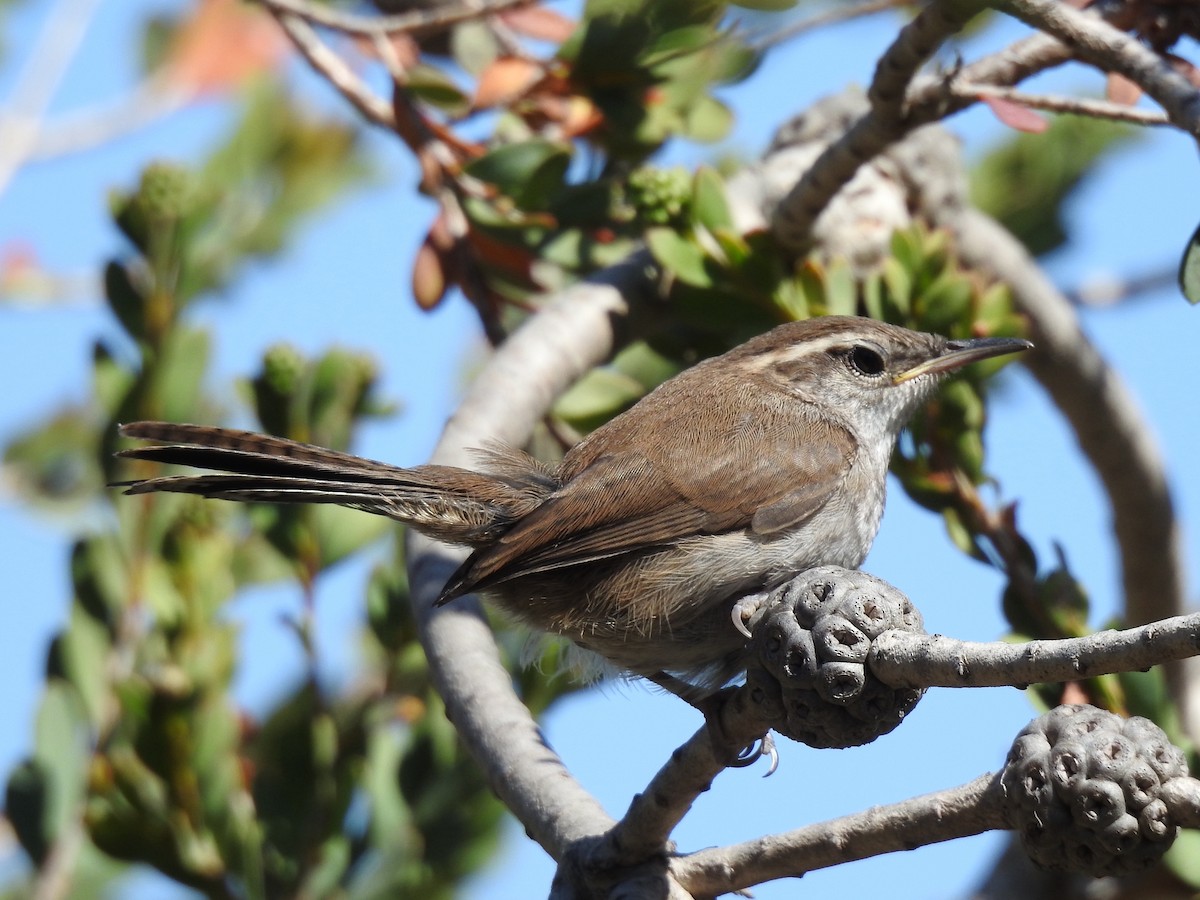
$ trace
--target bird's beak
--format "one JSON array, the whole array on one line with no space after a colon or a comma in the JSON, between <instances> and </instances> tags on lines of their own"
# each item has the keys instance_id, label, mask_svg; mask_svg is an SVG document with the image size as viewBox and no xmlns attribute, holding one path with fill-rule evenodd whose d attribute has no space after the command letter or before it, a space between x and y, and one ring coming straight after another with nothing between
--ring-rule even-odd
<instances>
[{"instance_id":1,"label":"bird's beak","mask_svg":"<svg viewBox=\"0 0 1200 900\"><path fill-rule=\"evenodd\" d=\"M900 384L922 375L944 373L986 358L1025 351L1033 348L1033 344L1028 340L1016 338L978 338L965 340L951 340L946 343L944 350L939 356L924 361L909 369L894 376L893 380L894 384Z\"/></svg>"}]
</instances>

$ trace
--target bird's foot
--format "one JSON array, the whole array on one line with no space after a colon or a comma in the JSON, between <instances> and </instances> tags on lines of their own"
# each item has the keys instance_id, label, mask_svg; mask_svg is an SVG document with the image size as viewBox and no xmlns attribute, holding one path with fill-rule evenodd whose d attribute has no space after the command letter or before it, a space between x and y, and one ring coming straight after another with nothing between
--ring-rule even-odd
<instances>
[{"instance_id":1,"label":"bird's foot","mask_svg":"<svg viewBox=\"0 0 1200 900\"><path fill-rule=\"evenodd\" d=\"M654 683L685 701L704 716L715 757L724 766L741 768L749 766L766 755L770 760L768 776L777 770L779 763L779 756L773 739L768 730L746 742L744 725L733 730L727 723L736 710L731 708L743 688L729 687L710 693L666 672L658 672L646 677Z\"/></svg>"}]
</instances>

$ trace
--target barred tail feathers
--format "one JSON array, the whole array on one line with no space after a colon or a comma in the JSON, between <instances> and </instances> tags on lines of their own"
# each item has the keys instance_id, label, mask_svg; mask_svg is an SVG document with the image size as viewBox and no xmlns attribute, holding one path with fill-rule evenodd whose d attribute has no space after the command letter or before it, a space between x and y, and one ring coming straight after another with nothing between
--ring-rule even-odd
<instances>
[{"instance_id":1,"label":"barred tail feathers","mask_svg":"<svg viewBox=\"0 0 1200 900\"><path fill-rule=\"evenodd\" d=\"M400 520L441 541L474 546L491 541L541 502L537 478L526 481L444 466L420 466L407 469L281 438L224 428L154 422L138 422L120 426L122 436L162 442L119 451L121 457L210 470L223 474L163 476L120 483L129 495L162 491L193 494L209 498L251 502L304 503L332 503Z\"/></svg>"}]
</instances>

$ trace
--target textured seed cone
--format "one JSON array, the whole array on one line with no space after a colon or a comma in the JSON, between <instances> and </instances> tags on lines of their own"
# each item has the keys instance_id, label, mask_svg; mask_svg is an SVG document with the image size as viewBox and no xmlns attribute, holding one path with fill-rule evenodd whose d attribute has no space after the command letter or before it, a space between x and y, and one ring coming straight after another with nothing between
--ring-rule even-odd
<instances>
[{"instance_id":1,"label":"textured seed cone","mask_svg":"<svg viewBox=\"0 0 1200 900\"><path fill-rule=\"evenodd\" d=\"M753 628L747 682L781 704L785 715L773 726L780 734L817 748L841 748L866 744L895 729L924 693L922 689L898 689L887 686L872 675L866 665L873 638L893 629L924 633L922 617L908 599L889 584L862 572L823 566L808 572L772 592Z\"/></svg>"},{"instance_id":2,"label":"textured seed cone","mask_svg":"<svg viewBox=\"0 0 1200 900\"><path fill-rule=\"evenodd\" d=\"M1099 876L1117 876L1140 872L1155 863L1171 845L1179 830L1160 794L1165 783L1188 775L1183 752L1171 745L1161 728L1141 716L1127 719L1087 705L1061 706L1031 722L1013 742L1002 776L1010 824L1018 832L1031 859L1046 869Z\"/></svg>"}]
</instances>

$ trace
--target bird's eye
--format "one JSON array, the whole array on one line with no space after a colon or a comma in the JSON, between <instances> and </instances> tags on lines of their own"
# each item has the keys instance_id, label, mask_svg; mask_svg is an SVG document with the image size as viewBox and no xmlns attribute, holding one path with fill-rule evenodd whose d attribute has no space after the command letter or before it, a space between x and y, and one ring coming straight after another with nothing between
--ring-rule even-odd
<instances>
[{"instance_id":1,"label":"bird's eye","mask_svg":"<svg viewBox=\"0 0 1200 900\"><path fill-rule=\"evenodd\" d=\"M870 347L863 345L856 345L849 353L847 357L850 366L859 374L872 377L881 375L885 369L885 363L880 353Z\"/></svg>"}]
</instances>

